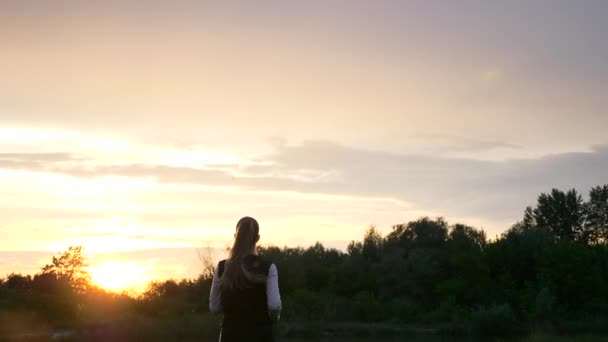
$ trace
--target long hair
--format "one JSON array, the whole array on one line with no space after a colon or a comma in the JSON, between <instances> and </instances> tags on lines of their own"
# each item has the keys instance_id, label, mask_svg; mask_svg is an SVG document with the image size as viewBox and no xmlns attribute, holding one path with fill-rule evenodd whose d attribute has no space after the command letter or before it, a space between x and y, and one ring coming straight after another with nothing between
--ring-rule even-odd
<instances>
[{"instance_id":1,"label":"long hair","mask_svg":"<svg viewBox=\"0 0 608 342\"><path fill-rule=\"evenodd\" d=\"M222 277L221 284L222 289L226 290L246 288L248 285L247 277L243 265L243 259L251 253L257 241L256 240L259 233L259 227L258 223L254 218L248 217L243 217L238 222L236 226L236 236L227 261L225 267Z\"/></svg>"}]
</instances>

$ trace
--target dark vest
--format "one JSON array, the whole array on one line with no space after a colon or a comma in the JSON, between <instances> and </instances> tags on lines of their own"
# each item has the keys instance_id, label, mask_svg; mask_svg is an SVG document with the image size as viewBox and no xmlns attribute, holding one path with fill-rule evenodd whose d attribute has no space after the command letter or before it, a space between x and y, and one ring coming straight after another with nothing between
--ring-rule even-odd
<instances>
[{"instance_id":1,"label":"dark vest","mask_svg":"<svg viewBox=\"0 0 608 342\"><path fill-rule=\"evenodd\" d=\"M261 333L265 335L272 332L272 322L270 319L267 306L266 283L258 281L259 282L248 281L248 286L242 289L222 290L221 298L223 307L224 315L222 326L222 335L240 332L240 333L246 333L252 337ZM253 255L249 255L243 259L244 265L249 273L267 277L272 263L259 256ZM218 273L221 278L225 268L226 260L222 260L218 265Z\"/></svg>"}]
</instances>

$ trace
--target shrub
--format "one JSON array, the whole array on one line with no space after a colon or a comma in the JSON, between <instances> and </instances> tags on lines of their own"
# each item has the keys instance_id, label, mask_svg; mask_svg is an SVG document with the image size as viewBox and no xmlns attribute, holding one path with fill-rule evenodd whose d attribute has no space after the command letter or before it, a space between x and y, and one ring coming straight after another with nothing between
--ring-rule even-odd
<instances>
[{"instance_id":1,"label":"shrub","mask_svg":"<svg viewBox=\"0 0 608 342\"><path fill-rule=\"evenodd\" d=\"M361 321L372 322L377 322L382 320L388 316L387 314L390 314L380 302L371 294L367 292L359 292L353 299L353 310L355 314L357 320Z\"/></svg>"},{"instance_id":2,"label":"shrub","mask_svg":"<svg viewBox=\"0 0 608 342\"><path fill-rule=\"evenodd\" d=\"M482 336L501 336L514 335L522 333L526 330L522 324L517 319L511 307L507 304L478 308L471 313L470 320L470 330L473 335Z\"/></svg>"}]
</instances>

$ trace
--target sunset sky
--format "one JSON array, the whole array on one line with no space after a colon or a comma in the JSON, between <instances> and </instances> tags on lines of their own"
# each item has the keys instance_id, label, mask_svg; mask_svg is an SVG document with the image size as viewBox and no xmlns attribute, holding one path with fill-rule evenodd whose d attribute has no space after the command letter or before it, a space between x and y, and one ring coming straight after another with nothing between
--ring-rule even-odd
<instances>
[{"instance_id":1,"label":"sunset sky","mask_svg":"<svg viewBox=\"0 0 608 342\"><path fill-rule=\"evenodd\" d=\"M139 282L158 278L195 276L199 266L195 249L207 246L221 250L230 244L235 223L244 214L259 219L263 244L307 246L317 241L340 249L374 223L386 234L392 225L428 215L483 228L492 238L509 228L541 192L575 187L584 194L593 186L608 183L608 19L608 2L602 1L286 1L105 1L96 6L84 1L25 1L1 1L0 7L0 278L11 271L35 272L54 254L72 245L83 245L93 268L102 273L112 268L139 275Z\"/></svg>"}]
</instances>

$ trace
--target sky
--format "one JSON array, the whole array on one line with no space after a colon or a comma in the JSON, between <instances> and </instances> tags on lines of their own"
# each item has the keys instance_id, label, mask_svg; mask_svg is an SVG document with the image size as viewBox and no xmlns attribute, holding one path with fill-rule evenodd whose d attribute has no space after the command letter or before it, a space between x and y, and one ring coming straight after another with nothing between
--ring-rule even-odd
<instances>
[{"instance_id":1,"label":"sky","mask_svg":"<svg viewBox=\"0 0 608 342\"><path fill-rule=\"evenodd\" d=\"M217 259L230 244L235 224L242 215L254 216L261 224L261 245L308 246L319 240L329 247L343 248L374 223L386 235L394 225L428 215L483 228L493 238L509 228L542 191L576 188L584 194L593 186L607 184L608 156L608 46L606 42L608 3L600 0L578 2L557 0L521 1L258 1L109 1L99 4L77 1L1 1L0 5L0 277L13 271L36 272L50 255L81 244L94 267L117 263L147 272L143 279L196 276L197 250L210 247Z\"/></svg>"}]
</instances>

